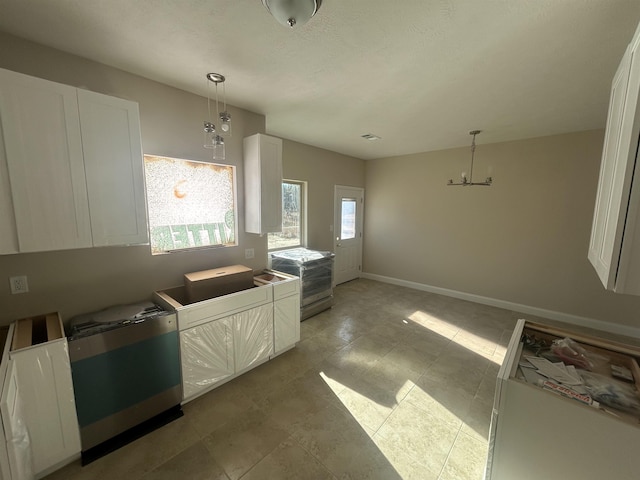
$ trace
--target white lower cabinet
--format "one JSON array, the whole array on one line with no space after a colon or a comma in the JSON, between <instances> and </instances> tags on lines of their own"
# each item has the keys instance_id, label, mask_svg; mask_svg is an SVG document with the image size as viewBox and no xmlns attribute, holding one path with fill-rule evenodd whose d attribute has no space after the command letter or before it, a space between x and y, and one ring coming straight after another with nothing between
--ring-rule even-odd
<instances>
[{"instance_id":1,"label":"white lower cabinet","mask_svg":"<svg viewBox=\"0 0 640 480\"><path fill-rule=\"evenodd\" d=\"M300 339L300 293L274 301L274 354L277 355L295 346Z\"/></svg>"},{"instance_id":2,"label":"white lower cabinet","mask_svg":"<svg viewBox=\"0 0 640 480\"><path fill-rule=\"evenodd\" d=\"M260 307L255 308L233 315L234 341L234 346L236 373L242 373L267 360L273 354L273 309L272 304L267 304Z\"/></svg>"},{"instance_id":3,"label":"white lower cabinet","mask_svg":"<svg viewBox=\"0 0 640 480\"><path fill-rule=\"evenodd\" d=\"M282 353L294 347L300 340L300 317L301 313L300 290L300 279L293 275L273 270L264 270L263 273L255 277L256 282L267 285L272 285L273 289L273 332L274 356Z\"/></svg>"},{"instance_id":4,"label":"white lower cabinet","mask_svg":"<svg viewBox=\"0 0 640 480\"><path fill-rule=\"evenodd\" d=\"M21 394L18 383L15 361L10 359L8 355L14 326L12 325L0 332L0 339L6 340L0 343L0 348L5 347L4 352L0 349L0 388L1 392L0 407L0 480L27 480L33 477L29 435L25 423L25 414Z\"/></svg>"},{"instance_id":5,"label":"white lower cabinet","mask_svg":"<svg viewBox=\"0 0 640 480\"><path fill-rule=\"evenodd\" d=\"M626 397L624 392L634 390L636 397L640 383L640 347L620 343L555 327L519 320L509 344L505 358L498 374L490 430L486 480L562 480L573 479L596 480L605 479L636 480L640 469L640 458L637 453L640 442L640 410L630 407L640 402L640 398ZM537 378L526 357L547 352L552 341L570 337L587 351L585 356L593 360L590 372L576 367L585 385L576 387L566 384L575 391L580 387L587 391L576 401L574 392L555 386L545 378ZM631 371L635 384L612 378L612 365L621 366ZM584 396L600 402L599 408L585 403ZM616 409L626 403L629 410ZM584 358L574 351L575 357Z\"/></svg>"},{"instance_id":6,"label":"white lower cabinet","mask_svg":"<svg viewBox=\"0 0 640 480\"><path fill-rule=\"evenodd\" d=\"M233 334L231 326L231 318L228 317L185 330L180 332L180 339L183 391L183 398L186 402L234 375L235 371L233 345Z\"/></svg>"},{"instance_id":7,"label":"white lower cabinet","mask_svg":"<svg viewBox=\"0 0 640 480\"><path fill-rule=\"evenodd\" d=\"M15 363L17 378L17 384L24 409L24 417L30 440L33 471L36 477L42 477L67 463L79 455L81 450L79 431L75 406L75 402L66 337L10 352L10 357Z\"/></svg>"},{"instance_id":8,"label":"white lower cabinet","mask_svg":"<svg viewBox=\"0 0 640 480\"><path fill-rule=\"evenodd\" d=\"M300 314L299 279L294 276L271 271L255 278L255 287L250 289L190 304L186 300L185 287L176 287L154 293L153 300L167 310L176 312L180 334L183 392L183 403L188 402L229 380L267 361L272 357L293 347L300 340Z\"/></svg>"}]
</instances>

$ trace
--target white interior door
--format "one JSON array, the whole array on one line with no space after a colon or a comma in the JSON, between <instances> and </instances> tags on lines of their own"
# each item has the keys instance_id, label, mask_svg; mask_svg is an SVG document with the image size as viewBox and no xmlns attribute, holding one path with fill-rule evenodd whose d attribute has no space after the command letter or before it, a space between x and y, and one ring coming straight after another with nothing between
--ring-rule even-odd
<instances>
[{"instance_id":1,"label":"white interior door","mask_svg":"<svg viewBox=\"0 0 640 480\"><path fill-rule=\"evenodd\" d=\"M335 285L359 278L362 264L362 223L364 204L364 188L341 186L335 185L334 214L334 236L335 240L334 279Z\"/></svg>"}]
</instances>

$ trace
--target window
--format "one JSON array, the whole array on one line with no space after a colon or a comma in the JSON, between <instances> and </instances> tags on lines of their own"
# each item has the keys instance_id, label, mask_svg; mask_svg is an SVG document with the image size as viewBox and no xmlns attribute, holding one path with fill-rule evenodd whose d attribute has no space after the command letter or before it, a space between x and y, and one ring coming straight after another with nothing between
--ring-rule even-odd
<instances>
[{"instance_id":1,"label":"window","mask_svg":"<svg viewBox=\"0 0 640 480\"><path fill-rule=\"evenodd\" d=\"M282 184L282 232L268 234L268 246L269 250L298 247L304 245L305 199L305 182L286 180Z\"/></svg>"},{"instance_id":2,"label":"window","mask_svg":"<svg viewBox=\"0 0 640 480\"><path fill-rule=\"evenodd\" d=\"M231 166L149 155L144 155L148 210L152 253L158 253L209 246L225 246L236 245L236 210L235 167Z\"/></svg>"},{"instance_id":3,"label":"window","mask_svg":"<svg viewBox=\"0 0 640 480\"><path fill-rule=\"evenodd\" d=\"M357 204L357 200L354 198L343 198L341 205L341 227L340 240L346 240L355 238L356 224L355 226Z\"/></svg>"}]
</instances>

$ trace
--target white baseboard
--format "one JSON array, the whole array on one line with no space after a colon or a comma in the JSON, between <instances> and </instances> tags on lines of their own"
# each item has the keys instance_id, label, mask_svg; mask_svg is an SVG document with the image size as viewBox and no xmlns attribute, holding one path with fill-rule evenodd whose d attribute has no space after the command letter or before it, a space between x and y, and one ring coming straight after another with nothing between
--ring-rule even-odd
<instances>
[{"instance_id":1,"label":"white baseboard","mask_svg":"<svg viewBox=\"0 0 640 480\"><path fill-rule=\"evenodd\" d=\"M612 333L636 338L640 338L640 328L632 327L604 321L535 307L473 294L458 291L385 276L362 272L361 278L373 280L442 295L519 312L535 315L541 317Z\"/></svg>"}]
</instances>

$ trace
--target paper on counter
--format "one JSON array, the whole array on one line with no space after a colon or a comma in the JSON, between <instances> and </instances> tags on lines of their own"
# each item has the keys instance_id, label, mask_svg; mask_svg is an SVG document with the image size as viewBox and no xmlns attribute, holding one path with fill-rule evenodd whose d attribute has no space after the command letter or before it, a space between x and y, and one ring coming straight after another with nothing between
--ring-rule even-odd
<instances>
[{"instance_id":1,"label":"paper on counter","mask_svg":"<svg viewBox=\"0 0 640 480\"><path fill-rule=\"evenodd\" d=\"M535 366L538 372L546 377L551 378L561 383L569 385L580 385L582 381L579 375L572 376L567 368L560 368L548 360L540 357L526 356L525 358L533 365Z\"/></svg>"}]
</instances>

